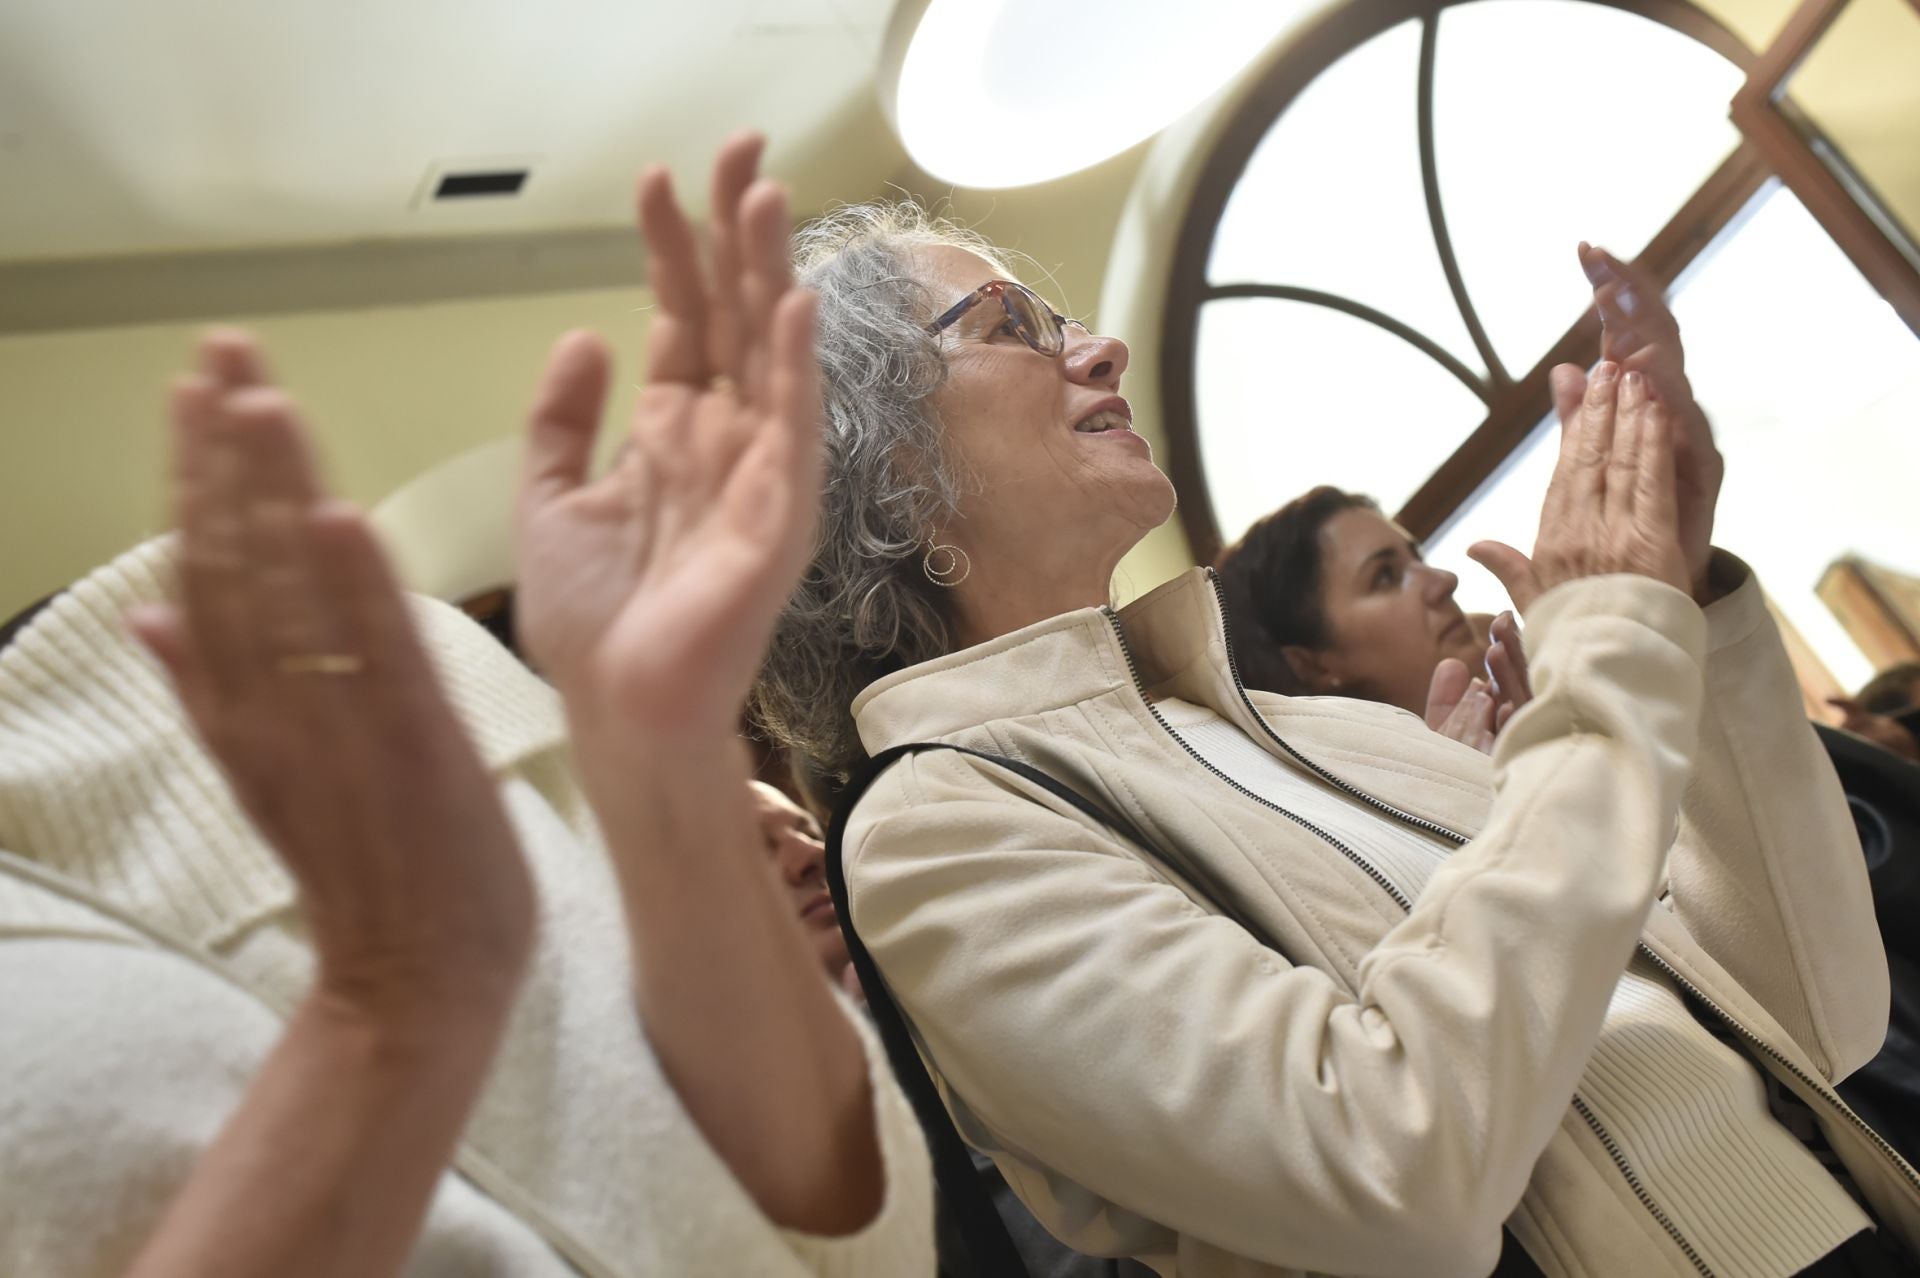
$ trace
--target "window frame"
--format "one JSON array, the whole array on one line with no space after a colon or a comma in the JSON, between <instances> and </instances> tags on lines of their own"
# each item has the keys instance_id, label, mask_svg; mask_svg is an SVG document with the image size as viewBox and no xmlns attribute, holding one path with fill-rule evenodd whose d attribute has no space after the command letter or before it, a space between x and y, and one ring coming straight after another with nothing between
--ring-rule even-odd
<instances>
[{"instance_id":1,"label":"window frame","mask_svg":"<svg viewBox=\"0 0 1920 1278\"><path fill-rule=\"evenodd\" d=\"M1843 180L1852 170L1836 150L1833 165L1821 159L1811 143L1779 107L1793 74L1852 0L1803 0L1780 30L1773 43L1754 62L1743 85L1732 100L1730 114L1736 126L1774 172L1914 333L1920 337L1920 245L1894 235L1876 211L1872 189L1861 179ZM1920 0L1908 1L1920 17Z\"/></svg>"},{"instance_id":2,"label":"window frame","mask_svg":"<svg viewBox=\"0 0 1920 1278\"><path fill-rule=\"evenodd\" d=\"M1234 109L1198 177L1181 223L1171 263L1160 354L1163 422L1168 444L1168 470L1179 497L1179 515L1196 562L1212 562L1223 544L1201 456L1196 376L1200 312L1207 303L1221 298L1264 297L1322 305L1379 326L1434 359L1485 402L1488 413L1398 511L1395 518L1417 538L1430 538L1492 477L1552 408L1548 372L1558 362L1589 363L1599 345L1599 322L1590 309L1580 316L1532 367L1517 373L1504 367L1476 315L1447 232L1433 141L1433 85L1439 18L1446 9L1475 0L1370 0L1333 9L1298 31L1287 50ZM1218 223L1254 152L1288 107L1317 77L1363 43L1411 18L1422 23L1417 89L1418 137L1429 225L1450 292L1488 374L1482 379L1432 339L1370 306L1331 293L1281 284L1209 282L1207 271ZM1636 260L1664 285L1669 285L1742 210L1772 174L1751 138L1742 141L1659 231ZM1715 19L1684 0L1581 0L1638 14L1706 44L1751 78L1756 54Z\"/></svg>"}]
</instances>

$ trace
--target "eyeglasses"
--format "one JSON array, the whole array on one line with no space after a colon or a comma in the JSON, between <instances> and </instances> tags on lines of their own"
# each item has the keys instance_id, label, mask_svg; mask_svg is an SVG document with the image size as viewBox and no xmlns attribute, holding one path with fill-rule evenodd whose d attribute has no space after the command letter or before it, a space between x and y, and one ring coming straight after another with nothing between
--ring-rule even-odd
<instances>
[{"instance_id":1,"label":"eyeglasses","mask_svg":"<svg viewBox=\"0 0 1920 1278\"><path fill-rule=\"evenodd\" d=\"M1085 331L1085 326L1054 311L1043 299L1021 284L1005 280L992 280L967 295L928 325L928 333L939 333L952 326L985 300L997 299L1014 331L1031 349L1047 357L1059 356L1065 348L1065 329L1068 324Z\"/></svg>"}]
</instances>

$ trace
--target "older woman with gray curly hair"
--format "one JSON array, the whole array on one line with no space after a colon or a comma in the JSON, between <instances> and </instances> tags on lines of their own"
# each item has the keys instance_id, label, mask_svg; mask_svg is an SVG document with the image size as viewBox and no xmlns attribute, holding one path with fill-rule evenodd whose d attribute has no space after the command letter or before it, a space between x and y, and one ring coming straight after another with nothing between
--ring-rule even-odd
<instances>
[{"instance_id":1,"label":"older woman with gray curly hair","mask_svg":"<svg viewBox=\"0 0 1920 1278\"><path fill-rule=\"evenodd\" d=\"M1475 549L1524 610L1537 696L1513 718L1490 760L1387 705L1248 692L1237 678L1216 583L1198 568L1116 612L1108 594L1118 561L1175 503L1121 392L1128 347L1061 317L980 240L905 206L842 211L800 235L800 278L818 292L828 431L826 502L813 561L782 618L753 702L759 721L821 774L851 779L837 829L854 941L903 1013L954 1121L1055 1233L1087 1253L1138 1257L1164 1275L1592 1273L1847 1274L1920 1237L1920 1177L1836 1097L1831 1083L1874 1054L1886 1027L1887 974L1850 821L1750 572L1709 543L1721 463L1660 326L1613 325L1592 378L1570 365L1553 373L1564 447L1532 556L1490 542Z\"/></svg>"}]
</instances>

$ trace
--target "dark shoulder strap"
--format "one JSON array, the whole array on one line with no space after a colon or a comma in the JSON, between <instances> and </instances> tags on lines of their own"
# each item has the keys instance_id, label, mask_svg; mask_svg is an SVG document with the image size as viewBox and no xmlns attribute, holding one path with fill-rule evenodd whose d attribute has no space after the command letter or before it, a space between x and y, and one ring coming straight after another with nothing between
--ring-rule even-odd
<instances>
[{"instance_id":1,"label":"dark shoulder strap","mask_svg":"<svg viewBox=\"0 0 1920 1278\"><path fill-rule=\"evenodd\" d=\"M849 906L843 858L843 838L851 813L862 795L886 768L906 755L937 749L953 750L994 764L1027 780L1149 852L1155 850L1131 822L1097 804L1050 775L1023 762L962 747L937 743L915 743L887 749L856 772L842 795L830 826L826 856L829 887L850 955L890 1062L929 1140L942 1199L960 1223L977 1278L1029 1278L1027 1271L922 1063L900 1011L854 927ZM1503 1228L1503 1250L1493 1278L1537 1278L1542 1272L1509 1229ZM1244 920L1237 920L1265 945L1279 950L1273 939Z\"/></svg>"},{"instance_id":2,"label":"dark shoulder strap","mask_svg":"<svg viewBox=\"0 0 1920 1278\"><path fill-rule=\"evenodd\" d=\"M1050 792L1090 818L1145 847L1146 843L1129 821L1107 811L1049 775L1022 762L961 747L934 743L914 743L885 750L857 771L842 794L829 829L826 858L828 884L855 971L866 994L869 1010L895 1073L929 1141L942 1201L957 1221L969 1251L975 1278L1026 1278L1028 1272L918 1054L902 1014L852 923L843 858L843 841L847 823L858 800L885 769L904 756L932 749L953 750L999 766Z\"/></svg>"}]
</instances>

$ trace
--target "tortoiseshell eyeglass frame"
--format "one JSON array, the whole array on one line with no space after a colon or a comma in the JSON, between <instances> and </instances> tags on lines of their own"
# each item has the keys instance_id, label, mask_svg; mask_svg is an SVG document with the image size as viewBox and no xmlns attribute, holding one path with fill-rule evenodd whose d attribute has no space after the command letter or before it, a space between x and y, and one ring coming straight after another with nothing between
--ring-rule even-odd
<instances>
[{"instance_id":1,"label":"tortoiseshell eyeglass frame","mask_svg":"<svg viewBox=\"0 0 1920 1278\"><path fill-rule=\"evenodd\" d=\"M1065 346L1065 328L1070 324L1085 331L1084 324L1054 312L1047 303L1030 289L1014 281L991 280L968 294L928 325L927 332L936 334L951 326L976 305L990 297L998 300L1018 336L1034 351L1048 357L1060 356ZM1046 317L1052 321L1051 332L1036 331L1036 326L1023 316L1009 295L1016 292L1030 303L1034 315Z\"/></svg>"}]
</instances>

